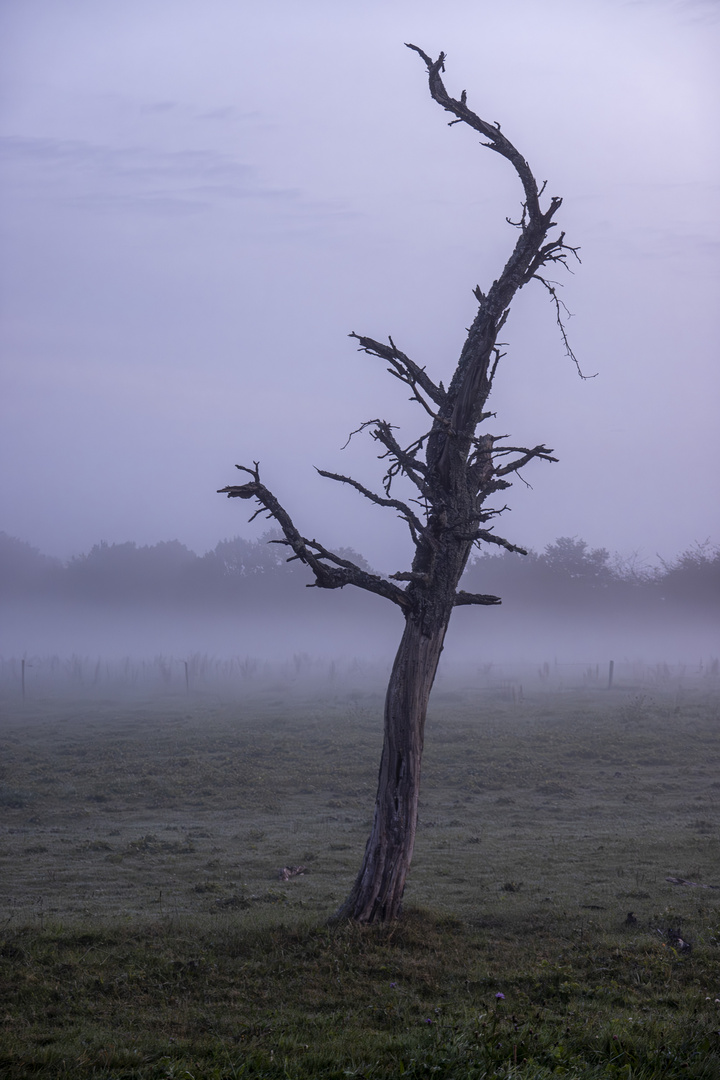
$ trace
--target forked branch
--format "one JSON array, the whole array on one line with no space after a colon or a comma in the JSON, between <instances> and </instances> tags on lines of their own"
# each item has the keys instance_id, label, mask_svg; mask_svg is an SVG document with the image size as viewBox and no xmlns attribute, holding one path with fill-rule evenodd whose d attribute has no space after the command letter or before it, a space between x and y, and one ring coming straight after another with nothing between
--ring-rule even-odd
<instances>
[{"instance_id":1,"label":"forked branch","mask_svg":"<svg viewBox=\"0 0 720 1080\"><path fill-rule=\"evenodd\" d=\"M391 459L391 463L383 480L383 485L387 496L389 497L392 481L400 472L408 477L421 494L425 493L425 476L428 466L417 457L428 435L422 436L403 449L393 435L393 425L387 421L376 418L364 422L349 435L345 447L353 436L370 428L372 438L386 448L385 452L377 456L380 460Z\"/></svg>"},{"instance_id":2,"label":"forked branch","mask_svg":"<svg viewBox=\"0 0 720 1080\"><path fill-rule=\"evenodd\" d=\"M516 452L521 454L522 456L514 461L509 463L494 470L496 476L501 477L517 471L522 468L535 458L551 462L557 462L559 459L553 456L553 451L541 444L531 449L519 447L503 447L494 453L501 454Z\"/></svg>"},{"instance_id":3,"label":"forked branch","mask_svg":"<svg viewBox=\"0 0 720 1080\"><path fill-rule=\"evenodd\" d=\"M436 415L418 393L418 386L436 405L441 406L446 401L446 393L442 385L436 385L423 369L395 347L394 342L389 338L390 346L352 332L349 336L359 341L359 350L378 357L389 363L389 372L413 388L413 399L418 401L432 416Z\"/></svg>"},{"instance_id":4,"label":"forked branch","mask_svg":"<svg viewBox=\"0 0 720 1080\"><path fill-rule=\"evenodd\" d=\"M387 598L404 610L410 606L405 591L386 579L369 573L350 561L334 554L314 540L310 540L300 534L289 515L271 491L260 481L259 466L256 461L253 468L239 465L235 467L249 474L253 479L244 485L231 485L218 490L229 498L254 499L261 505L252 518L264 511L279 524L284 537L284 543L291 548L294 554L291 558L297 558L310 568L316 579L314 584L319 588L334 589L352 585ZM327 562L335 564L328 567Z\"/></svg>"}]
</instances>

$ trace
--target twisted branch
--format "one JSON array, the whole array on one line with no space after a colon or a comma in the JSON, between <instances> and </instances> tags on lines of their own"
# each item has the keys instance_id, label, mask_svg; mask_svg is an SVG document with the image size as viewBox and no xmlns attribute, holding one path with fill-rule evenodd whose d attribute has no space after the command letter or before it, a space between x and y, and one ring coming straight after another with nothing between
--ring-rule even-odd
<instances>
[{"instance_id":1,"label":"twisted branch","mask_svg":"<svg viewBox=\"0 0 720 1080\"><path fill-rule=\"evenodd\" d=\"M419 540L420 535L424 533L424 525L408 505L400 500L388 497L384 498L350 477L320 469L316 469L319 475L350 486L359 492L366 498L377 505L394 508L399 511L400 517L407 522L414 542Z\"/></svg>"},{"instance_id":2,"label":"twisted branch","mask_svg":"<svg viewBox=\"0 0 720 1080\"><path fill-rule=\"evenodd\" d=\"M417 386L437 405L442 405L446 399L446 393L442 385L436 385L426 372L395 347L391 337L389 347L368 337L352 332L348 335L360 341L359 350L386 360L390 365L389 372L411 387L414 391L412 400L417 400L432 417L436 415L418 393Z\"/></svg>"},{"instance_id":3,"label":"twisted branch","mask_svg":"<svg viewBox=\"0 0 720 1080\"><path fill-rule=\"evenodd\" d=\"M408 48L418 53L424 61L428 70L430 92L433 99L456 118L451 124L463 122L480 133L488 140L484 145L498 153L512 163L523 185L528 213L532 219L540 214L537 184L527 162L508 139L502 134L499 123L491 124L483 120L466 106L466 91L462 92L460 100L451 98L444 85L440 73L445 71L444 62L447 55L442 51L435 61L416 45L405 43ZM562 201L554 198L551 203L550 218Z\"/></svg>"},{"instance_id":4,"label":"twisted branch","mask_svg":"<svg viewBox=\"0 0 720 1080\"><path fill-rule=\"evenodd\" d=\"M350 561L333 554L316 541L307 539L300 534L289 515L274 495L260 480L258 462L254 462L254 468L236 465L238 469L247 473L254 479L244 485L231 485L217 490L229 498L256 499L260 504L260 509L252 517L265 510L279 524L284 536L284 542L294 553L290 560L297 558L310 568L316 578L314 585L319 588L334 589L350 585L381 595L393 602L406 611L410 605L404 590L385 579L369 573ZM328 566L322 560L329 561L336 565Z\"/></svg>"},{"instance_id":5,"label":"twisted branch","mask_svg":"<svg viewBox=\"0 0 720 1080\"><path fill-rule=\"evenodd\" d=\"M392 434L393 426L389 422L375 418L365 422L351 433L345 445L347 446L352 436L372 427L371 437L382 444L386 448L385 453L378 455L379 461L390 457L393 461L383 479L383 486L387 496L389 496L393 478L401 473L409 478L421 494L425 493L425 475L428 467L417 456L427 438L426 434L403 449Z\"/></svg>"},{"instance_id":6,"label":"twisted branch","mask_svg":"<svg viewBox=\"0 0 720 1080\"><path fill-rule=\"evenodd\" d=\"M495 468L495 475L499 477L515 472L524 467L530 461L535 458L552 462L557 462L559 459L553 456L553 451L541 444L531 449L516 447L503 447L494 453L498 454L502 454L514 452L521 453L522 457L499 468Z\"/></svg>"}]
</instances>

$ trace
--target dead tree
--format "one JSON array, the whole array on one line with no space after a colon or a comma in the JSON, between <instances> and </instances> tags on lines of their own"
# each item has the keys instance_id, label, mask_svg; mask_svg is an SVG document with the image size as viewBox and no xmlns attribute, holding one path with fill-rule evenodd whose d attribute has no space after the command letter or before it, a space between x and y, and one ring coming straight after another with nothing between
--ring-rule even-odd
<instances>
[{"instance_id":1,"label":"dead tree","mask_svg":"<svg viewBox=\"0 0 720 1080\"><path fill-rule=\"evenodd\" d=\"M387 344L353 333L360 350L384 361L390 374L409 387L412 399L427 413L428 431L409 445L403 447L389 421L375 418L362 425L379 445L387 466L381 495L346 475L319 470L321 475L351 487L373 503L394 510L407 525L415 548L411 569L384 577L374 575L302 535L276 497L261 481L258 464L236 467L250 476L249 482L220 489L227 497L258 501L254 517L265 512L281 527L283 544L314 573L314 586L330 590L352 585L386 598L401 608L406 624L387 687L384 716L384 739L373 825L358 877L336 916L364 922L388 921L398 916L414 847L426 711L448 625L456 605L499 605L500 598L457 589L473 545L485 542L524 554L524 550L497 535L492 524L505 507L493 508L486 501L510 486L510 478L533 460L557 461L547 446L516 447L481 428L494 414L485 409L502 354L497 340L517 291L533 280L539 280L550 293L566 351L577 365L566 338L556 283L544 275L553 264L565 265L577 250L567 245L562 232L551 235L562 199L551 197L546 209L541 208L542 193L527 162L495 123L488 123L467 107L465 90L457 100L448 96L443 80L445 53L433 60L415 45L409 45L427 64L431 97L454 117L449 124L465 124L483 137L482 144L508 160L520 179L524 194L514 248L502 272L485 293L475 287L478 309L447 390L389 340ZM396 497L391 485L401 475L417 492L409 502Z\"/></svg>"}]
</instances>

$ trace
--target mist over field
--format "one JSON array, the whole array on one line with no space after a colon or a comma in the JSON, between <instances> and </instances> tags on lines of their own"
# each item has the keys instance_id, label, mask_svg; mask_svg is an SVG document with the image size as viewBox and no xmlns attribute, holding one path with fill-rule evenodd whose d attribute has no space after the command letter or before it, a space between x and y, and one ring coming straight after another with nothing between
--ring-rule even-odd
<instances>
[{"instance_id":1,"label":"mist over field","mask_svg":"<svg viewBox=\"0 0 720 1080\"><path fill-rule=\"evenodd\" d=\"M96 545L86 554L64 563L43 555L27 543L0 535L0 586L5 614L0 631L0 655L5 661L46 657L81 658L86 667L84 678L91 680L96 660L163 660L168 685L181 686L190 657L195 672L223 663L289 665L289 671L314 670L320 679L347 672L353 663L371 664L376 679L382 682L393 659L402 630L402 618L394 605L350 587L332 592L308 587L311 575L297 562L287 563L285 549L263 537L254 542L235 537L200 557L175 541L142 548L132 543ZM540 554L479 556L468 566L462 587L502 597L502 605L454 611L440 669L440 678L452 682L501 665L565 665L568 677L595 668L605 678L609 661L649 664L709 664L718 654L720 557L716 548L700 544L668 564L651 567L621 562L604 549L592 549L582 540L563 537Z\"/></svg>"},{"instance_id":2,"label":"mist over field","mask_svg":"<svg viewBox=\"0 0 720 1080\"><path fill-rule=\"evenodd\" d=\"M357 596L331 601L325 598L326 609L316 600L308 601L306 614L295 608L276 612L251 603L232 613L225 605L218 610L174 611L147 605L137 609L96 604L66 606L54 603L7 606L0 641L0 654L5 657L41 655L123 657L152 657L165 654L180 658L199 653L222 658L236 656L281 661L303 652L314 658L359 659L391 663L403 629L400 615L389 605ZM447 636L441 671L455 664L571 662L606 663L610 658L691 663L718 653L718 624L706 613L670 613L663 620L640 614L615 616L547 611L514 603L480 612L456 611Z\"/></svg>"}]
</instances>

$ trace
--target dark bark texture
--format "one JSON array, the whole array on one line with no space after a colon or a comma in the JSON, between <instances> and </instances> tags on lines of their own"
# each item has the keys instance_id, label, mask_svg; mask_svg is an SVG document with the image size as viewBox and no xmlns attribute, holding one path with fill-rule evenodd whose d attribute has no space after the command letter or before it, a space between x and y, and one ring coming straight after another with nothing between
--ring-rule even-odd
<instances>
[{"instance_id":1,"label":"dark bark texture","mask_svg":"<svg viewBox=\"0 0 720 1080\"><path fill-rule=\"evenodd\" d=\"M505 508L487 506L487 500L510 486L509 477L535 459L555 461L552 450L541 444L531 448L505 445L504 438L481 429L495 415L485 410L502 354L496 342L516 292L535 278L551 295L566 352L578 366L565 335L556 283L545 278L543 269L577 255L560 233L551 235L562 200L554 196L543 211L540 190L526 161L495 124L484 121L467 107L464 90L459 99L450 98L443 84L444 54L433 60L415 45L409 45L427 65L431 97L455 118L449 124L463 123L483 135L483 145L509 160L523 187L517 240L502 272L484 294L478 285L473 291L479 306L447 390L389 340L387 344L353 333L361 351L385 361L389 373L411 388L412 397L428 416L428 430L408 446L400 445L389 422L377 418L362 425L380 445L387 465L381 494L344 475L319 470L323 476L352 487L371 502L395 510L408 525L416 552L410 569L385 578L370 573L301 535L273 493L260 480L259 467L236 466L251 477L249 482L220 489L230 498L254 499L259 505L254 515L265 513L279 524L292 559L300 559L313 571L315 587L330 589L353 585L384 597L402 608L406 625L388 684L385 704L383 748L373 826L358 877L336 916L366 922L393 920L399 913L415 840L421 764L427 705L454 605L499 605L500 598L457 590L473 544L490 543L524 554L524 550L494 533L493 521ZM411 504L392 495L393 480L402 475L417 490Z\"/></svg>"}]
</instances>

